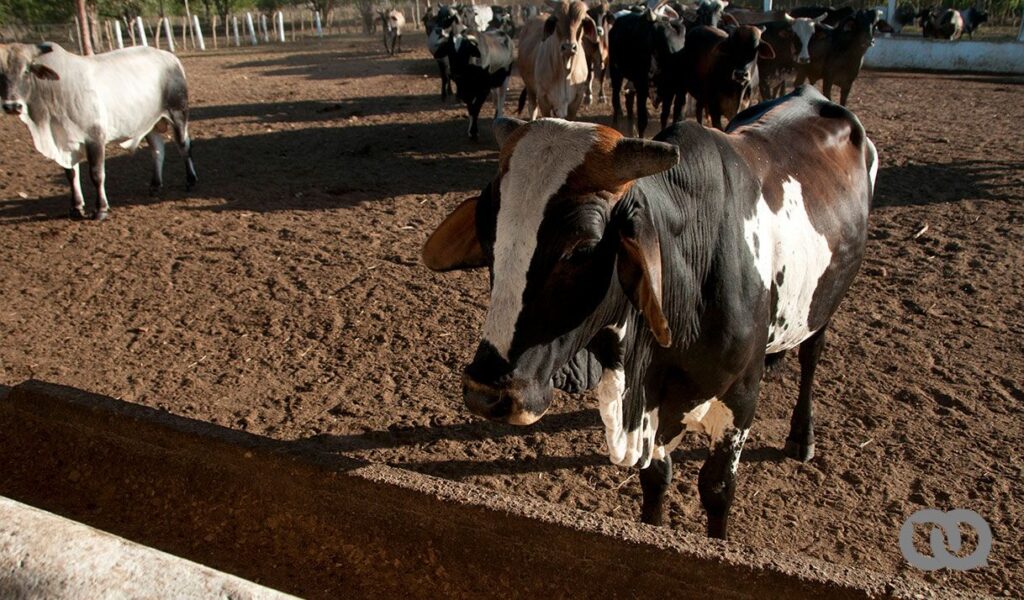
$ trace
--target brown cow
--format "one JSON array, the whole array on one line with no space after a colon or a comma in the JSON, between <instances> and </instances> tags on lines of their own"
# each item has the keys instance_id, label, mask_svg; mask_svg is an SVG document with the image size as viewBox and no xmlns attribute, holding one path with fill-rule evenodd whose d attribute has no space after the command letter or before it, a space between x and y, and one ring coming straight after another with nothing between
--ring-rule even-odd
<instances>
[{"instance_id":1,"label":"brown cow","mask_svg":"<svg viewBox=\"0 0 1024 600\"><path fill-rule=\"evenodd\" d=\"M597 42L597 26L587 14L586 4L578 0L545 0L554 12L548 17L538 16L528 21L520 32L517 66L526 88L520 98L519 107L521 112L525 100L529 100L531 119L538 116L574 119L585 95L589 71L583 41L584 35L593 42Z\"/></svg>"}]
</instances>

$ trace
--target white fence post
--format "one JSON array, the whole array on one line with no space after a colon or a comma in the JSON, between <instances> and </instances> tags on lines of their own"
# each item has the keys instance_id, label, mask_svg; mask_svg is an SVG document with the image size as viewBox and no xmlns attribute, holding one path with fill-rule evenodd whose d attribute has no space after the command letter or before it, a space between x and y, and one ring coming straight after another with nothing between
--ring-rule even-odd
<instances>
[{"instance_id":1,"label":"white fence post","mask_svg":"<svg viewBox=\"0 0 1024 600\"><path fill-rule=\"evenodd\" d=\"M193 23L193 28L195 36L198 42L199 50L204 51L206 50L205 40L204 39L198 15L194 14L192 16Z\"/></svg>"},{"instance_id":2,"label":"white fence post","mask_svg":"<svg viewBox=\"0 0 1024 600\"><path fill-rule=\"evenodd\" d=\"M116 44L118 49L124 49L124 44L120 21L118 20L114 20L114 29Z\"/></svg>"},{"instance_id":3,"label":"white fence post","mask_svg":"<svg viewBox=\"0 0 1024 600\"><path fill-rule=\"evenodd\" d=\"M148 42L144 23L141 16L137 16L135 22L137 30L137 38L142 46L148 46Z\"/></svg>"},{"instance_id":4,"label":"white fence post","mask_svg":"<svg viewBox=\"0 0 1024 600\"><path fill-rule=\"evenodd\" d=\"M162 18L162 23L164 34L166 38L169 51L176 52L175 45L171 26L169 18Z\"/></svg>"},{"instance_id":5,"label":"white fence post","mask_svg":"<svg viewBox=\"0 0 1024 600\"><path fill-rule=\"evenodd\" d=\"M314 26L317 36L321 38L323 37L322 25L320 12L316 11L314 14Z\"/></svg>"},{"instance_id":6,"label":"white fence post","mask_svg":"<svg viewBox=\"0 0 1024 600\"><path fill-rule=\"evenodd\" d=\"M773 1L774 0L763 0L763 11L768 12L772 11Z\"/></svg>"},{"instance_id":7,"label":"white fence post","mask_svg":"<svg viewBox=\"0 0 1024 600\"><path fill-rule=\"evenodd\" d=\"M235 46L238 47L240 46L240 38L238 20L237 16L233 16L232 19L233 31L235 43Z\"/></svg>"},{"instance_id":8,"label":"white fence post","mask_svg":"<svg viewBox=\"0 0 1024 600\"><path fill-rule=\"evenodd\" d=\"M286 42L285 32L283 12L278 11L275 16L276 27L278 40L280 42Z\"/></svg>"},{"instance_id":9,"label":"white fence post","mask_svg":"<svg viewBox=\"0 0 1024 600\"><path fill-rule=\"evenodd\" d=\"M255 30L253 18L251 13L247 11L246 16L246 20L247 30L250 38L251 44L254 46L258 44L257 36Z\"/></svg>"}]
</instances>

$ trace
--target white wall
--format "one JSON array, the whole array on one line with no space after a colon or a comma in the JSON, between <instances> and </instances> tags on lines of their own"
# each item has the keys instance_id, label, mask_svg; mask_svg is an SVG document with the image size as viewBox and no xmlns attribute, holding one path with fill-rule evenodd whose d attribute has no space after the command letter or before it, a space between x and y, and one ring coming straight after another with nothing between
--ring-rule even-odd
<instances>
[{"instance_id":1,"label":"white wall","mask_svg":"<svg viewBox=\"0 0 1024 600\"><path fill-rule=\"evenodd\" d=\"M918 69L940 71L968 71L1019 74L1024 74L1024 43L1011 41L1001 42L979 41L957 41L927 40L919 38L876 38L875 45L869 49L865 57L864 66L873 68Z\"/></svg>"}]
</instances>

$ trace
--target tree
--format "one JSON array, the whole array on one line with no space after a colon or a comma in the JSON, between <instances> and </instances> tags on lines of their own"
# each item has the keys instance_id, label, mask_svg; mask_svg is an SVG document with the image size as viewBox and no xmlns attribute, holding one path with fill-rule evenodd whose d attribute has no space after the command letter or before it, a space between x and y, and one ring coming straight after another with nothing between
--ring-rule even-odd
<instances>
[{"instance_id":1,"label":"tree","mask_svg":"<svg viewBox=\"0 0 1024 600\"><path fill-rule=\"evenodd\" d=\"M94 54L89 25L88 13L85 0L75 0L79 28L78 32L80 37L81 47L84 55L88 56Z\"/></svg>"}]
</instances>

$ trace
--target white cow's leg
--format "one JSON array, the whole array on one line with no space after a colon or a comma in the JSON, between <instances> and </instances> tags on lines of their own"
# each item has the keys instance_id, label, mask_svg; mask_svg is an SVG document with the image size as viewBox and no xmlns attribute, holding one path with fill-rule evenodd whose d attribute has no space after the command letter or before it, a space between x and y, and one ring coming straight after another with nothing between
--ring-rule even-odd
<instances>
[{"instance_id":1,"label":"white cow's leg","mask_svg":"<svg viewBox=\"0 0 1024 600\"><path fill-rule=\"evenodd\" d=\"M186 190L190 190L197 182L197 177L192 156L192 149L191 140L188 133L188 122L185 110L170 110L169 112L171 119L176 141L185 164L186 174Z\"/></svg>"},{"instance_id":2,"label":"white cow's leg","mask_svg":"<svg viewBox=\"0 0 1024 600\"><path fill-rule=\"evenodd\" d=\"M503 117L503 113L508 87L508 78L502 81L502 84L495 89L496 99L495 119L499 119Z\"/></svg>"},{"instance_id":3,"label":"white cow's leg","mask_svg":"<svg viewBox=\"0 0 1024 600\"><path fill-rule=\"evenodd\" d=\"M97 210L93 217L96 221L103 221L108 215L109 205L105 189L105 147L103 141L92 141L86 143L86 153L90 168L90 175L93 183L97 191Z\"/></svg>"},{"instance_id":4,"label":"white cow's leg","mask_svg":"<svg viewBox=\"0 0 1024 600\"><path fill-rule=\"evenodd\" d=\"M153 162L153 172L150 187L150 194L154 196L158 194L162 187L163 175L162 175L165 152L165 144L161 134L154 130L147 134L146 139L151 151Z\"/></svg>"},{"instance_id":5,"label":"white cow's leg","mask_svg":"<svg viewBox=\"0 0 1024 600\"><path fill-rule=\"evenodd\" d=\"M65 174L72 191L70 215L70 219L79 220L86 218L84 207L84 197L82 192L79 174L80 170L79 164L75 164L71 169L65 169Z\"/></svg>"}]
</instances>

